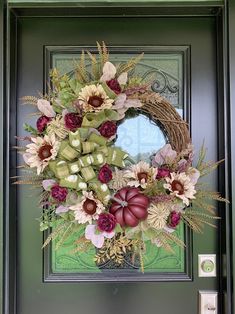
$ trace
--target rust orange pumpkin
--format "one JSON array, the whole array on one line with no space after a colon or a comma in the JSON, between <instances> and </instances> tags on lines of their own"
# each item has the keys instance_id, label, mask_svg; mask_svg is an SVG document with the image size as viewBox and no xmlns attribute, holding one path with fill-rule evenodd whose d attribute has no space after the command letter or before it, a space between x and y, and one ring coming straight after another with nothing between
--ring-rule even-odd
<instances>
[{"instance_id":1,"label":"rust orange pumpkin","mask_svg":"<svg viewBox=\"0 0 235 314\"><path fill-rule=\"evenodd\" d=\"M147 209L149 205L149 198L141 193L138 188L129 187L125 187L120 190L115 194L109 212L115 216L117 221L122 227L127 226L133 227L137 226L140 220L145 220L148 214Z\"/></svg>"}]
</instances>

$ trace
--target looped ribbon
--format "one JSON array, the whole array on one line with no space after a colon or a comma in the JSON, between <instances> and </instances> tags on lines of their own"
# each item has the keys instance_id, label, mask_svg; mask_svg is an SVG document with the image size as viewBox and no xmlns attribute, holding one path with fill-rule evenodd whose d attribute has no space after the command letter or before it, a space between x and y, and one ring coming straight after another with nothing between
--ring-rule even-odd
<instances>
[{"instance_id":1,"label":"looped ribbon","mask_svg":"<svg viewBox=\"0 0 235 314\"><path fill-rule=\"evenodd\" d=\"M89 134L89 128L80 128L75 132L69 132L69 139L61 142L60 148L58 154L59 159L54 160L49 162L49 167L50 169L60 181L60 186L74 189L78 191L85 190L89 187L96 192L98 198L105 202L110 198L110 192L106 184L103 184L98 180L95 172L92 166L99 167L106 163L121 168L126 167L124 162L128 155L128 154L119 148L113 147L109 147L106 138L93 132Z\"/></svg>"},{"instance_id":2,"label":"looped ribbon","mask_svg":"<svg viewBox=\"0 0 235 314\"><path fill-rule=\"evenodd\" d=\"M82 124L82 127L94 128L98 128L101 124L107 121L115 121L119 120L119 114L115 111L111 109L105 109L97 113L88 113L84 116Z\"/></svg>"}]
</instances>

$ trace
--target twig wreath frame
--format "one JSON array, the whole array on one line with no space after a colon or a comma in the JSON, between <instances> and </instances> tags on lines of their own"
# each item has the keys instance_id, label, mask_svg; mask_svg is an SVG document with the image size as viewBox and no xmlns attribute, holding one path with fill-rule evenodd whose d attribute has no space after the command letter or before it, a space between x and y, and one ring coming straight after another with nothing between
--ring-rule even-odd
<instances>
[{"instance_id":1,"label":"twig wreath frame","mask_svg":"<svg viewBox=\"0 0 235 314\"><path fill-rule=\"evenodd\" d=\"M172 148L179 152L180 152L188 146L191 141L187 123L183 120L174 107L165 99L158 94L153 92L149 91L138 97L143 104L140 111L147 113L156 123L161 125L163 132L171 145Z\"/></svg>"}]
</instances>

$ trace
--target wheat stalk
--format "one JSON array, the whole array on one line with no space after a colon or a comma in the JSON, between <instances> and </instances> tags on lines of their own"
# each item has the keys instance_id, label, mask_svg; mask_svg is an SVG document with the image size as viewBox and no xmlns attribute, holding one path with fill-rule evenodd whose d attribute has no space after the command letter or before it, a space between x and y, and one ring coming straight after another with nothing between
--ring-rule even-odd
<instances>
[{"instance_id":1,"label":"wheat stalk","mask_svg":"<svg viewBox=\"0 0 235 314\"><path fill-rule=\"evenodd\" d=\"M92 72L94 80L98 80L100 78L101 74L99 70L99 65L95 55L91 54L88 50L87 53L91 60L91 64Z\"/></svg>"},{"instance_id":2,"label":"wheat stalk","mask_svg":"<svg viewBox=\"0 0 235 314\"><path fill-rule=\"evenodd\" d=\"M45 248L51 241L56 239L59 236L61 231L65 228L65 224L63 223L61 223L56 227L54 229L47 238L44 243L42 247L43 248Z\"/></svg>"},{"instance_id":3,"label":"wheat stalk","mask_svg":"<svg viewBox=\"0 0 235 314\"><path fill-rule=\"evenodd\" d=\"M37 106L37 104L38 98L33 96L25 96L20 99L22 101L22 105L29 105L27 104Z\"/></svg>"},{"instance_id":4,"label":"wheat stalk","mask_svg":"<svg viewBox=\"0 0 235 314\"><path fill-rule=\"evenodd\" d=\"M73 226L73 222L71 222L68 226L64 232L61 236L58 242L56 243L55 250L58 250L59 248L66 240L71 234L71 229Z\"/></svg>"},{"instance_id":5,"label":"wheat stalk","mask_svg":"<svg viewBox=\"0 0 235 314\"><path fill-rule=\"evenodd\" d=\"M120 64L117 70L117 75L119 75L124 72L128 72L132 70L139 62L143 57L144 55L144 53L141 54L136 57L132 58L128 61L125 63Z\"/></svg>"}]
</instances>

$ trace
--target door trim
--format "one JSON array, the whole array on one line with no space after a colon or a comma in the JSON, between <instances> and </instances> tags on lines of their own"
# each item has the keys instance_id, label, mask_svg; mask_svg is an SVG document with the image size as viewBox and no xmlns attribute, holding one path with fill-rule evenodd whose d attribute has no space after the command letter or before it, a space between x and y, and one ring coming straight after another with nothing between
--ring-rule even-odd
<instances>
[{"instance_id":1,"label":"door trim","mask_svg":"<svg viewBox=\"0 0 235 314\"><path fill-rule=\"evenodd\" d=\"M3 121L4 111L3 104L5 100L4 82L5 74L5 60L4 45L5 41L4 26L5 22L4 15L4 4L3 0L0 4L0 124L1 128L0 135L0 147L3 148L4 146L3 125ZM3 275L4 277L3 266L4 263L3 258L3 252L4 248L3 245L4 241L3 236L3 210L4 198L3 194L4 194L3 188L2 179L0 179L0 234L0 250L1 248L0 255L0 282L3 283ZM3 313L3 308L4 288L2 283L0 289L0 313ZM3 149L0 149L0 178L3 178Z\"/></svg>"},{"instance_id":2,"label":"door trim","mask_svg":"<svg viewBox=\"0 0 235 314\"><path fill-rule=\"evenodd\" d=\"M235 4L233 0L226 0L223 6L221 2L189 3L171 3L156 5L143 4L124 7L120 8L111 6L102 9L102 14L118 17L124 11L131 16L188 16L192 17L209 16L215 16L217 24L218 64L218 107L219 119L218 123L219 129L219 157L225 156L226 160L224 168L220 167L219 176L220 183L225 189L220 191L232 202L219 210L223 219L220 228L221 257L221 265L226 265L224 269L220 268L220 290L222 298L220 313L232 314L233 312L235 298L232 288L235 282L233 276L235 269L233 264L235 249L235 236L232 232L232 227L235 223L235 209L231 199L235 192L235 151L233 134L235 134L235 115L232 103L235 107L235 93L232 88L232 82L235 82L235 39L231 32L235 27ZM49 7L42 3L37 6L27 6L23 3L16 5L12 4L8 6L5 0L0 3L0 41L1 64L3 71L0 78L0 87L1 119L3 119L0 143L3 149L0 156L2 174L0 187L3 197L1 201L1 214L3 218L3 242L3 252L1 252L1 264L3 268L3 307L0 314L16 314L16 261L16 218L15 205L17 195L15 190L10 184L10 177L15 171L12 167L15 158L14 154L9 157L9 149L11 145L9 137L9 128L14 131L15 126L14 111L16 92L16 73L17 23L21 17L32 16L56 16L60 15L67 16L94 16L99 13L98 8L86 7L69 10L66 3L66 9L61 5L51 3ZM9 190L11 186L11 196ZM232 206L234 211L232 215Z\"/></svg>"}]
</instances>

